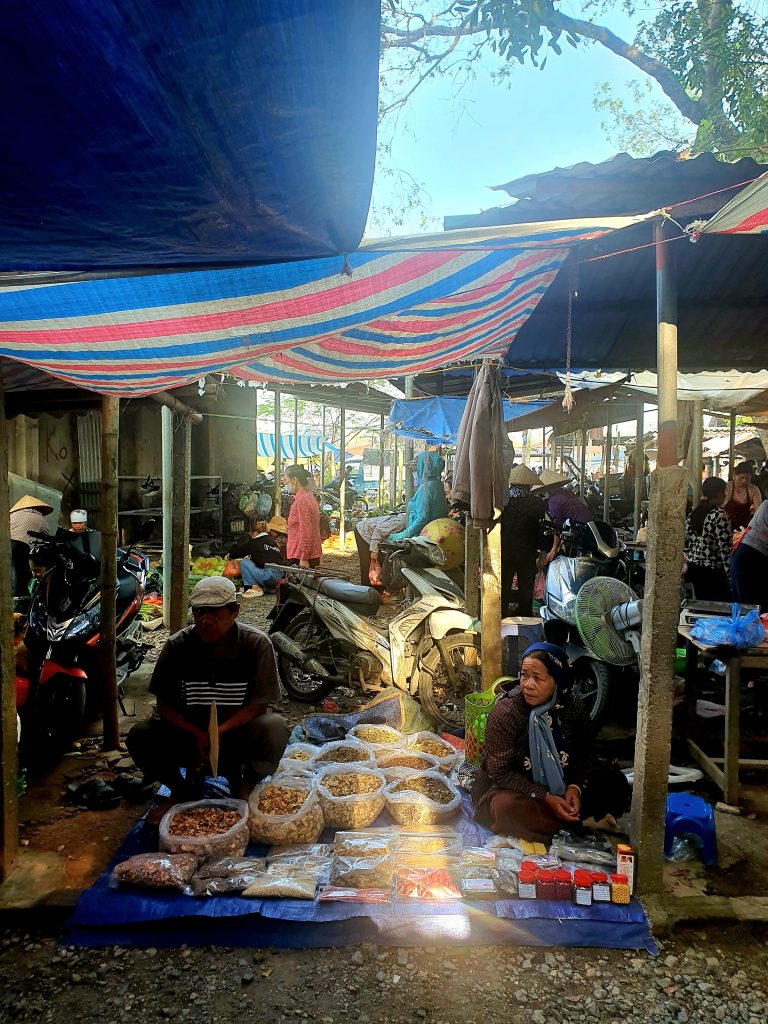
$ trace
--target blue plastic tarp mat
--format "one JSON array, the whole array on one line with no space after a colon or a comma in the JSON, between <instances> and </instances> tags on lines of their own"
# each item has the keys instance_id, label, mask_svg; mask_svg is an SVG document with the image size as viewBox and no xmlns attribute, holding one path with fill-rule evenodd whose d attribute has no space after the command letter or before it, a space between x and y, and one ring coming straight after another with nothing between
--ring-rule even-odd
<instances>
[{"instance_id":1,"label":"blue plastic tarp mat","mask_svg":"<svg viewBox=\"0 0 768 1024\"><path fill-rule=\"evenodd\" d=\"M0 267L7 270L73 268L80 269L272 262L354 251L362 237L370 201L376 145L380 8L379 0L269 0L191 0L169 3L144 0L27 0L4 6L0 56L0 86L6 99L0 117L4 147L0 170L0 189L5 199L0 220Z\"/></svg>"},{"instance_id":2,"label":"blue plastic tarp mat","mask_svg":"<svg viewBox=\"0 0 768 1024\"><path fill-rule=\"evenodd\" d=\"M606 905L581 908L568 903L509 900L493 902L436 901L416 904L396 901L382 905L271 899L251 900L233 896L199 899L180 893L153 893L111 885L110 878L113 865L133 854L156 849L157 831L142 821L132 830L110 866L81 897L67 928L66 942L85 945L178 945L279 946L286 948L349 945L365 941L397 945L476 944L517 944L644 949L656 952L645 913L637 900L625 907ZM467 845L483 844L489 833L468 816L468 796L456 825ZM392 824L385 811L376 825ZM265 851L254 846L249 852L258 855ZM333 839L330 829L323 839Z\"/></svg>"}]
</instances>

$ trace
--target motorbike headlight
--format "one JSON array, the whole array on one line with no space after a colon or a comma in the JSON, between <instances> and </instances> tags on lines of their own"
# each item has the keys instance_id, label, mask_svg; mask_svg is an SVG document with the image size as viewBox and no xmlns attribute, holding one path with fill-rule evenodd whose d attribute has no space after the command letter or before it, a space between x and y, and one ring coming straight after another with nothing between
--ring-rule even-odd
<instances>
[{"instance_id":1,"label":"motorbike headlight","mask_svg":"<svg viewBox=\"0 0 768 1024\"><path fill-rule=\"evenodd\" d=\"M67 631L67 638L74 638L92 630L94 626L94 618L92 613L84 612L75 617L72 622Z\"/></svg>"}]
</instances>

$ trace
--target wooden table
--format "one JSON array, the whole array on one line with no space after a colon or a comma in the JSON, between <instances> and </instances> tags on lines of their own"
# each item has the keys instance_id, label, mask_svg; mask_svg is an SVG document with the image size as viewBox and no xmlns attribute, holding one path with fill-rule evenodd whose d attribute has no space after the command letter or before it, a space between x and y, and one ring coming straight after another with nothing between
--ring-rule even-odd
<instances>
[{"instance_id":1,"label":"wooden table","mask_svg":"<svg viewBox=\"0 0 768 1024\"><path fill-rule=\"evenodd\" d=\"M686 734L689 752L698 765L722 790L724 802L736 806L739 801L739 767L768 768L768 760L754 759L740 759L740 705L742 668L754 668L768 672L768 639L758 647L742 650L732 648L708 646L690 637L690 627L681 626L678 633L685 638L688 654L686 688ZM725 686L725 729L723 758L710 758L693 739L696 720L698 659L699 652L722 661L726 665Z\"/></svg>"}]
</instances>

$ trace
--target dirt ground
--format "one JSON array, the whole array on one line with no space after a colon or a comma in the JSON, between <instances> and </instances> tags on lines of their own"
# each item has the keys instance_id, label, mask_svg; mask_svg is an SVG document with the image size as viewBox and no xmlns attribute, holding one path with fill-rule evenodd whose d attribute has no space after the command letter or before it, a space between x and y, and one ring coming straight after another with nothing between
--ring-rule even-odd
<instances>
[{"instance_id":1,"label":"dirt ground","mask_svg":"<svg viewBox=\"0 0 768 1024\"><path fill-rule=\"evenodd\" d=\"M123 802L113 810L92 811L66 802L66 785L98 777L110 782L118 773L135 770L124 751L104 755L100 748L100 723L94 724L91 735L83 738L48 777L31 781L20 803L21 846L17 876L0 888L0 905L27 905L32 898L42 902L74 901L78 892L92 884L148 805ZM698 859L666 865L667 889L676 895L768 895L768 792L765 774L744 772L743 813L737 817L717 812L719 863L716 868L705 868ZM601 733L598 744L600 752L626 766L632 763L634 739L634 703L629 699L615 702L614 713ZM131 714L119 719L122 738L136 720L152 713L153 701L147 689L154 661L168 634L162 628L144 636L154 647L141 670L128 681L126 707ZM328 550L323 563L329 569L356 581L358 562L352 542L346 551ZM265 629L273 600L267 596L242 602L242 620ZM745 742L755 751L766 736L765 719L747 711L744 720ZM351 711L365 702L359 692L340 687L332 696L341 711ZM292 727L311 709L308 705L285 701L282 710ZM714 785L705 780L689 788L715 803L720 797ZM711 734L702 741L716 747L723 719L712 719L705 727ZM677 743L673 756L680 765L686 763ZM395 609L387 607L383 613L390 616Z\"/></svg>"}]
</instances>

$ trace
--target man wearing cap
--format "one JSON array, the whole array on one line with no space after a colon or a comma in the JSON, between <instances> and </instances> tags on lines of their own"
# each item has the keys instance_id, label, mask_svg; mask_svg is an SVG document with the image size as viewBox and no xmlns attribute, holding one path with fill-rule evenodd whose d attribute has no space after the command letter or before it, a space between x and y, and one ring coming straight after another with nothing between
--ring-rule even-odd
<instances>
[{"instance_id":1,"label":"man wearing cap","mask_svg":"<svg viewBox=\"0 0 768 1024\"><path fill-rule=\"evenodd\" d=\"M229 559L240 559L240 572L243 582L243 596L247 598L261 596L264 592L273 593L276 588L277 576L264 566L268 563L284 565L288 528L287 523L284 517L276 515L266 525L266 530L253 535L230 550Z\"/></svg>"},{"instance_id":2,"label":"man wearing cap","mask_svg":"<svg viewBox=\"0 0 768 1024\"><path fill-rule=\"evenodd\" d=\"M254 627L239 622L235 585L223 576L200 579L189 596L195 623L171 637L163 647L148 690L157 697L157 716L133 726L126 740L130 755L148 780L159 780L171 789L171 802L193 798L202 778L211 771L211 705L215 704L218 724L218 773L228 779L232 796L247 795L259 779L273 772L288 742L289 730L283 718L268 709L281 699L274 648L266 635ZM181 768L186 768L186 778L182 777Z\"/></svg>"},{"instance_id":3,"label":"man wearing cap","mask_svg":"<svg viewBox=\"0 0 768 1024\"><path fill-rule=\"evenodd\" d=\"M30 495L25 495L14 504L10 511L10 528L12 563L12 588L13 596L23 596L27 594L30 575L28 560L31 546L36 542L29 532L49 534L49 528L45 517L53 512L52 507L42 500Z\"/></svg>"}]
</instances>

